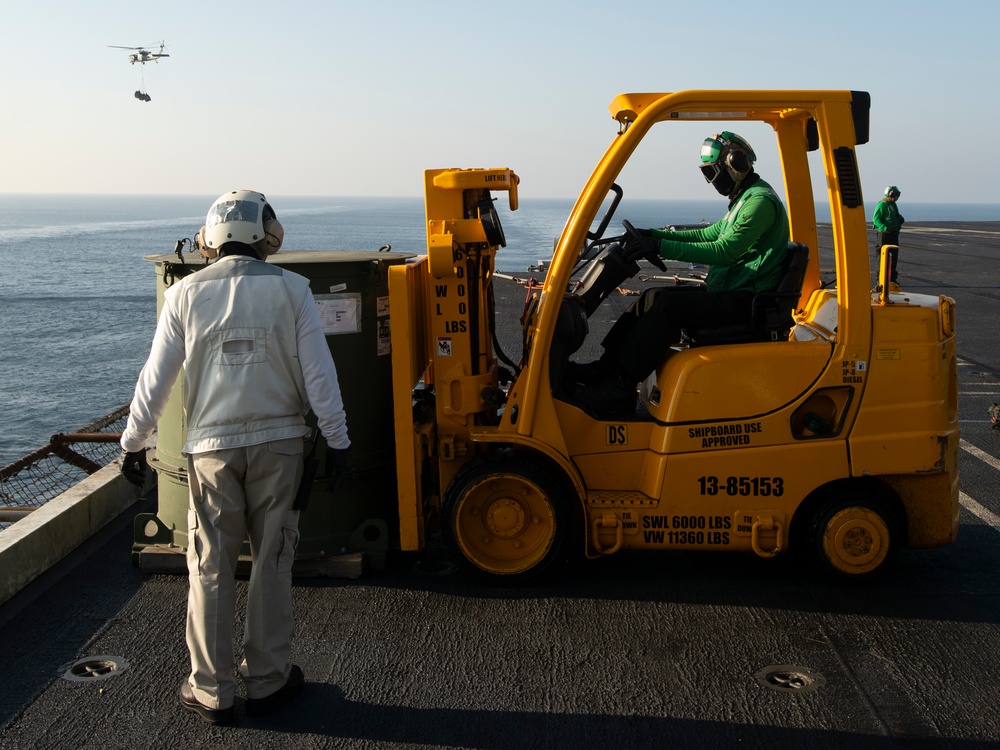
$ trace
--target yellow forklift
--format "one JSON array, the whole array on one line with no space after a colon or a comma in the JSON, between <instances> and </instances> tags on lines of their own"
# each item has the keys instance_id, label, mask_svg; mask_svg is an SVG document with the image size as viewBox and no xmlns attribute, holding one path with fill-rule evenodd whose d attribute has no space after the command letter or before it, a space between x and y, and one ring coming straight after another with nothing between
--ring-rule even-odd
<instances>
[{"instance_id":1,"label":"yellow forklift","mask_svg":"<svg viewBox=\"0 0 1000 750\"><path fill-rule=\"evenodd\" d=\"M740 551L771 558L787 551L812 553L832 573L855 579L876 574L900 548L935 548L955 541L959 516L955 302L948 297L905 293L888 281L885 247L876 284L872 284L865 212L855 148L868 141L870 96L858 91L690 91L674 93L618 95L609 107L618 131L581 193L556 244L543 286L524 309L522 358L510 371L498 362L494 336L493 282L495 254L506 244L492 194L506 191L511 210L517 210L518 177L508 169L433 170L425 173L427 254L389 269L396 458L401 549L418 550L439 530L462 564L492 580L514 582L537 576L577 549L592 559L630 549ZM559 387L560 373L588 333L588 319L612 290L640 268L614 252L629 235L608 233L623 192L615 182L638 145L653 129L697 121L768 124L775 133L790 225L789 267L778 293L761 300L779 313L735 336L701 336L675 348L641 386L634 415L608 417L576 402ZM820 155L831 213L835 279L822 285L809 152Z\"/></svg>"}]
</instances>

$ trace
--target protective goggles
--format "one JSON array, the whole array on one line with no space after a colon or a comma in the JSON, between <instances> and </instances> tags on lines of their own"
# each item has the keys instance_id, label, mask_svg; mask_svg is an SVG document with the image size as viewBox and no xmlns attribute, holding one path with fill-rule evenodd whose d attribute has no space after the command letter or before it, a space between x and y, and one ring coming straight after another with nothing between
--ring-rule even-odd
<instances>
[{"instance_id":1,"label":"protective goggles","mask_svg":"<svg viewBox=\"0 0 1000 750\"><path fill-rule=\"evenodd\" d=\"M711 184L716 180L723 170L719 163L713 163L709 164L701 164L700 169L707 182Z\"/></svg>"}]
</instances>

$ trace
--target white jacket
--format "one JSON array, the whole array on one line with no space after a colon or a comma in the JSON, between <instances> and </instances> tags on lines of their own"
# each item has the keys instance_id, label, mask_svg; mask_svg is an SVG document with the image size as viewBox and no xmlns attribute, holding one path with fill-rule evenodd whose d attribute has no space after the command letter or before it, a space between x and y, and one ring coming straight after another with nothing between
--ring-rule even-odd
<instances>
[{"instance_id":1,"label":"white jacket","mask_svg":"<svg viewBox=\"0 0 1000 750\"><path fill-rule=\"evenodd\" d=\"M304 436L307 432L304 416L312 407L323 435L332 448L347 448L350 444L336 369L324 335L315 302L305 277L253 258L233 254L177 282L166 291L150 355L138 379L128 421L120 443L126 451L140 451L162 415L173 383L184 367L184 404L187 426L186 454L253 445L280 439Z\"/></svg>"}]
</instances>

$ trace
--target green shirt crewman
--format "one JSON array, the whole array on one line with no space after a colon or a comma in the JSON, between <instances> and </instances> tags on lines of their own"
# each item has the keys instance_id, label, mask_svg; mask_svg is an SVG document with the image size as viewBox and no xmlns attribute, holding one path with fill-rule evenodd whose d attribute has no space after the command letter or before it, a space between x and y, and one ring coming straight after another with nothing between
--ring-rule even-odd
<instances>
[{"instance_id":1,"label":"green shirt crewman","mask_svg":"<svg viewBox=\"0 0 1000 750\"><path fill-rule=\"evenodd\" d=\"M666 258L711 266L704 289L656 287L648 289L619 317L602 342L604 353L598 362L576 367L575 372L580 383L574 388L577 399L595 408L623 412L635 409L636 383L648 376L661 362L672 345L680 341L683 328L715 328L750 320L753 295L777 287L785 272L789 234L787 212L773 189L754 172L755 154L747 142L729 131L706 138L701 150L701 169L706 180L730 200L728 212L717 222L701 229L678 231L655 229L637 229L639 237L628 242L624 252L634 258L654 252Z\"/></svg>"},{"instance_id":2,"label":"green shirt crewman","mask_svg":"<svg viewBox=\"0 0 1000 750\"><path fill-rule=\"evenodd\" d=\"M900 195L899 189L894 185L886 186L883 199L877 204L873 214L872 222L876 231L876 256L880 254L883 245L896 246L889 250L890 260L890 281L898 284L898 255L899 233L905 219L899 212L897 202Z\"/></svg>"},{"instance_id":3,"label":"green shirt crewman","mask_svg":"<svg viewBox=\"0 0 1000 750\"><path fill-rule=\"evenodd\" d=\"M708 292L746 291L758 292L773 289L780 282L785 270L789 232L787 218L780 200L771 187L755 173L745 179L740 193L721 220L703 229L676 231L652 229L652 237L661 241L658 250L661 257L711 266L705 282Z\"/></svg>"}]
</instances>

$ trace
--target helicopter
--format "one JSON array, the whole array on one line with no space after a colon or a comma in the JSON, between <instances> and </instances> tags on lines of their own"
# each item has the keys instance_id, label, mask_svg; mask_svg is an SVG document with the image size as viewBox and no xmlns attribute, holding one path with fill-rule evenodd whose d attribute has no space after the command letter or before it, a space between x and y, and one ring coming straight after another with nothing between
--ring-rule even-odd
<instances>
[{"instance_id":1,"label":"helicopter","mask_svg":"<svg viewBox=\"0 0 1000 750\"><path fill-rule=\"evenodd\" d=\"M126 49L131 51L128 57L130 63L133 65L137 62L144 66L146 62L152 61L156 62L163 57L169 57L169 54L164 53L165 43L161 40L158 52L152 52L144 47L133 47L109 45L109 48ZM144 72L141 77L142 87L134 92L135 99L145 102L150 102L151 98L145 91L144 76Z\"/></svg>"},{"instance_id":2,"label":"helicopter","mask_svg":"<svg viewBox=\"0 0 1000 750\"><path fill-rule=\"evenodd\" d=\"M132 50L128 57L130 63L134 65L136 62L143 64L150 61L158 62L161 57L169 57L169 54L163 52L165 45L162 41L159 44L159 52L152 52L142 47L133 47L109 45L109 48L123 49Z\"/></svg>"}]
</instances>

